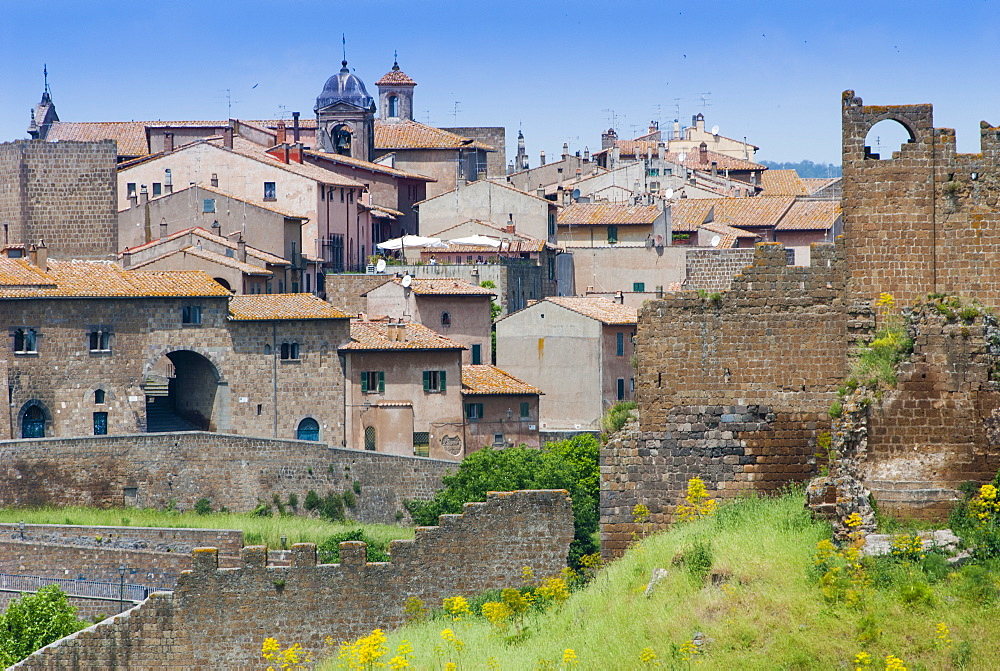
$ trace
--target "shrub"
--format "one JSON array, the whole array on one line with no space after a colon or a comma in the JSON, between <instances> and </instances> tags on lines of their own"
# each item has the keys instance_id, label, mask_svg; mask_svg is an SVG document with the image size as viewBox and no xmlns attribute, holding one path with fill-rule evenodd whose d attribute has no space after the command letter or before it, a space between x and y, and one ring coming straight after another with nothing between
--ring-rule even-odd
<instances>
[{"instance_id":1,"label":"shrub","mask_svg":"<svg viewBox=\"0 0 1000 671\"><path fill-rule=\"evenodd\" d=\"M280 516L284 516L286 513L284 505L279 494L274 492L272 495L272 503L274 507L277 511Z\"/></svg>"},{"instance_id":2,"label":"shrub","mask_svg":"<svg viewBox=\"0 0 1000 671\"><path fill-rule=\"evenodd\" d=\"M606 434L614 433L620 430L628 421L632 415L632 411L636 409L637 405L635 401L620 401L610 408L602 418L601 424Z\"/></svg>"},{"instance_id":3,"label":"shrub","mask_svg":"<svg viewBox=\"0 0 1000 671\"><path fill-rule=\"evenodd\" d=\"M829 417L832 419L836 419L842 416L843 412L843 407L842 403L838 400L833 402L828 412Z\"/></svg>"},{"instance_id":4,"label":"shrub","mask_svg":"<svg viewBox=\"0 0 1000 671\"><path fill-rule=\"evenodd\" d=\"M320 563L339 563L339 543L350 541L360 541L367 543L366 554L368 562L389 562L390 558L387 552L387 545L381 543L366 536L363 529L360 528L343 532L331 536L316 546Z\"/></svg>"},{"instance_id":5,"label":"shrub","mask_svg":"<svg viewBox=\"0 0 1000 671\"><path fill-rule=\"evenodd\" d=\"M706 580L713 566L714 558L710 542L696 538L691 545L685 548L672 560L672 564L683 568L694 578L702 582Z\"/></svg>"},{"instance_id":6,"label":"shrub","mask_svg":"<svg viewBox=\"0 0 1000 671\"><path fill-rule=\"evenodd\" d=\"M443 478L444 487L430 501L408 501L405 505L417 525L429 526L437 524L439 515L461 513L464 503L485 501L487 492L527 489L566 489L571 493L574 518L574 539L570 549L569 561L575 568L583 555L591 554L598 549L593 537L598 525L600 472L599 467L599 443L592 435L584 434L567 440L550 443L540 450L518 447L499 450L487 447L468 456L459 466L456 472Z\"/></svg>"},{"instance_id":7,"label":"shrub","mask_svg":"<svg viewBox=\"0 0 1000 671\"><path fill-rule=\"evenodd\" d=\"M25 595L12 601L0 618L0 665L6 668L23 659L35 651L63 637L80 630L90 623L76 619L76 608L70 604L65 594L55 585L42 587L35 595Z\"/></svg>"},{"instance_id":8,"label":"shrub","mask_svg":"<svg viewBox=\"0 0 1000 671\"><path fill-rule=\"evenodd\" d=\"M297 510L299 501L298 495L294 493L290 493L288 497L288 501L287 505L294 510Z\"/></svg>"},{"instance_id":9,"label":"shrub","mask_svg":"<svg viewBox=\"0 0 1000 671\"><path fill-rule=\"evenodd\" d=\"M272 513L271 505L260 501L257 507L250 513L252 516L259 517L270 517Z\"/></svg>"},{"instance_id":10,"label":"shrub","mask_svg":"<svg viewBox=\"0 0 1000 671\"><path fill-rule=\"evenodd\" d=\"M344 503L347 507L352 509L355 508L357 502L356 497L354 492L350 490L343 492L342 498Z\"/></svg>"},{"instance_id":11,"label":"shrub","mask_svg":"<svg viewBox=\"0 0 1000 671\"><path fill-rule=\"evenodd\" d=\"M212 511L211 502L208 498L202 497L197 500L194 506L194 512L200 515L209 515Z\"/></svg>"},{"instance_id":12,"label":"shrub","mask_svg":"<svg viewBox=\"0 0 1000 671\"><path fill-rule=\"evenodd\" d=\"M354 493L360 495L361 493L361 485L360 481L354 479L352 487Z\"/></svg>"},{"instance_id":13,"label":"shrub","mask_svg":"<svg viewBox=\"0 0 1000 671\"><path fill-rule=\"evenodd\" d=\"M344 508L344 500L342 496L334 492L330 492L323 500L319 508L320 516L325 519L332 521L345 521Z\"/></svg>"},{"instance_id":14,"label":"shrub","mask_svg":"<svg viewBox=\"0 0 1000 671\"><path fill-rule=\"evenodd\" d=\"M315 490L309 490L305 498L304 506L307 511L313 511L319 509L322 502Z\"/></svg>"}]
</instances>

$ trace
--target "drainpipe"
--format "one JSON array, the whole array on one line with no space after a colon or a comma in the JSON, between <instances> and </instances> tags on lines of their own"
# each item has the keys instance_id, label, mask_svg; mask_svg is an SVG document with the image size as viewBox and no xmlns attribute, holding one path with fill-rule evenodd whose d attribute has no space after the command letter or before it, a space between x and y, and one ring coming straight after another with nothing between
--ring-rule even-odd
<instances>
[{"instance_id":1,"label":"drainpipe","mask_svg":"<svg viewBox=\"0 0 1000 671\"><path fill-rule=\"evenodd\" d=\"M272 322L272 376L273 396L272 400L273 404L273 437L278 438L278 420L277 397L277 363L278 355L276 331L276 322Z\"/></svg>"}]
</instances>

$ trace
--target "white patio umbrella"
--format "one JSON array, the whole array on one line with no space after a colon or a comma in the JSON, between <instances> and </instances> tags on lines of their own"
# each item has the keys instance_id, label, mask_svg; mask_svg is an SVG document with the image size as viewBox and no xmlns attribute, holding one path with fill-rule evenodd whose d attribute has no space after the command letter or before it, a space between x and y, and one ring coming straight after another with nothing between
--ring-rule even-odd
<instances>
[{"instance_id":1,"label":"white patio umbrella","mask_svg":"<svg viewBox=\"0 0 1000 671\"><path fill-rule=\"evenodd\" d=\"M476 234L468 237L453 239L449 241L452 244L500 247L501 243L500 240L486 236Z\"/></svg>"},{"instance_id":2,"label":"white patio umbrella","mask_svg":"<svg viewBox=\"0 0 1000 671\"><path fill-rule=\"evenodd\" d=\"M436 247L442 247L447 246L438 238L429 238L420 236L406 235L401 238L397 238L385 241L376 245L379 249L395 251L404 247L409 248Z\"/></svg>"}]
</instances>

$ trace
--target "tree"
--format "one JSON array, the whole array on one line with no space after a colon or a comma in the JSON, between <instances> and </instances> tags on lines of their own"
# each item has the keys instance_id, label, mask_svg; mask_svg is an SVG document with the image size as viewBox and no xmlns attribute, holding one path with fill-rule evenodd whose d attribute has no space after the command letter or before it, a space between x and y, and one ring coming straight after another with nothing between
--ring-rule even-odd
<instances>
[{"instance_id":1,"label":"tree","mask_svg":"<svg viewBox=\"0 0 1000 671\"><path fill-rule=\"evenodd\" d=\"M86 627L89 623L76 619L76 608L70 604L66 595L56 584L40 588L35 595L26 594L10 603L7 609L0 617L0 665L7 667L25 658L35 651L57 640Z\"/></svg>"},{"instance_id":2,"label":"tree","mask_svg":"<svg viewBox=\"0 0 1000 671\"><path fill-rule=\"evenodd\" d=\"M590 434L548 444L540 451L523 446L498 450L486 447L467 457L454 474L443 477L444 489L438 491L430 501L408 501L406 506L417 525L436 525L439 514L461 514L464 503L485 501L487 492L526 489L565 489L570 492L574 517L574 538L569 555L570 565L577 565L580 557L597 551L597 545L593 537L599 523L599 442Z\"/></svg>"}]
</instances>

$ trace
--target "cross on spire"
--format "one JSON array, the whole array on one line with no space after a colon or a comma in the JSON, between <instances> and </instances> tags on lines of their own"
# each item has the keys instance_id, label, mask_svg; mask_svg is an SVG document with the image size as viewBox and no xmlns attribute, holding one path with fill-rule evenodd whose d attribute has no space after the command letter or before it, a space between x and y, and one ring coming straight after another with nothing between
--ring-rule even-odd
<instances>
[{"instance_id":1,"label":"cross on spire","mask_svg":"<svg viewBox=\"0 0 1000 671\"><path fill-rule=\"evenodd\" d=\"M346 61L346 34L342 32L342 44L343 56L343 60Z\"/></svg>"}]
</instances>

